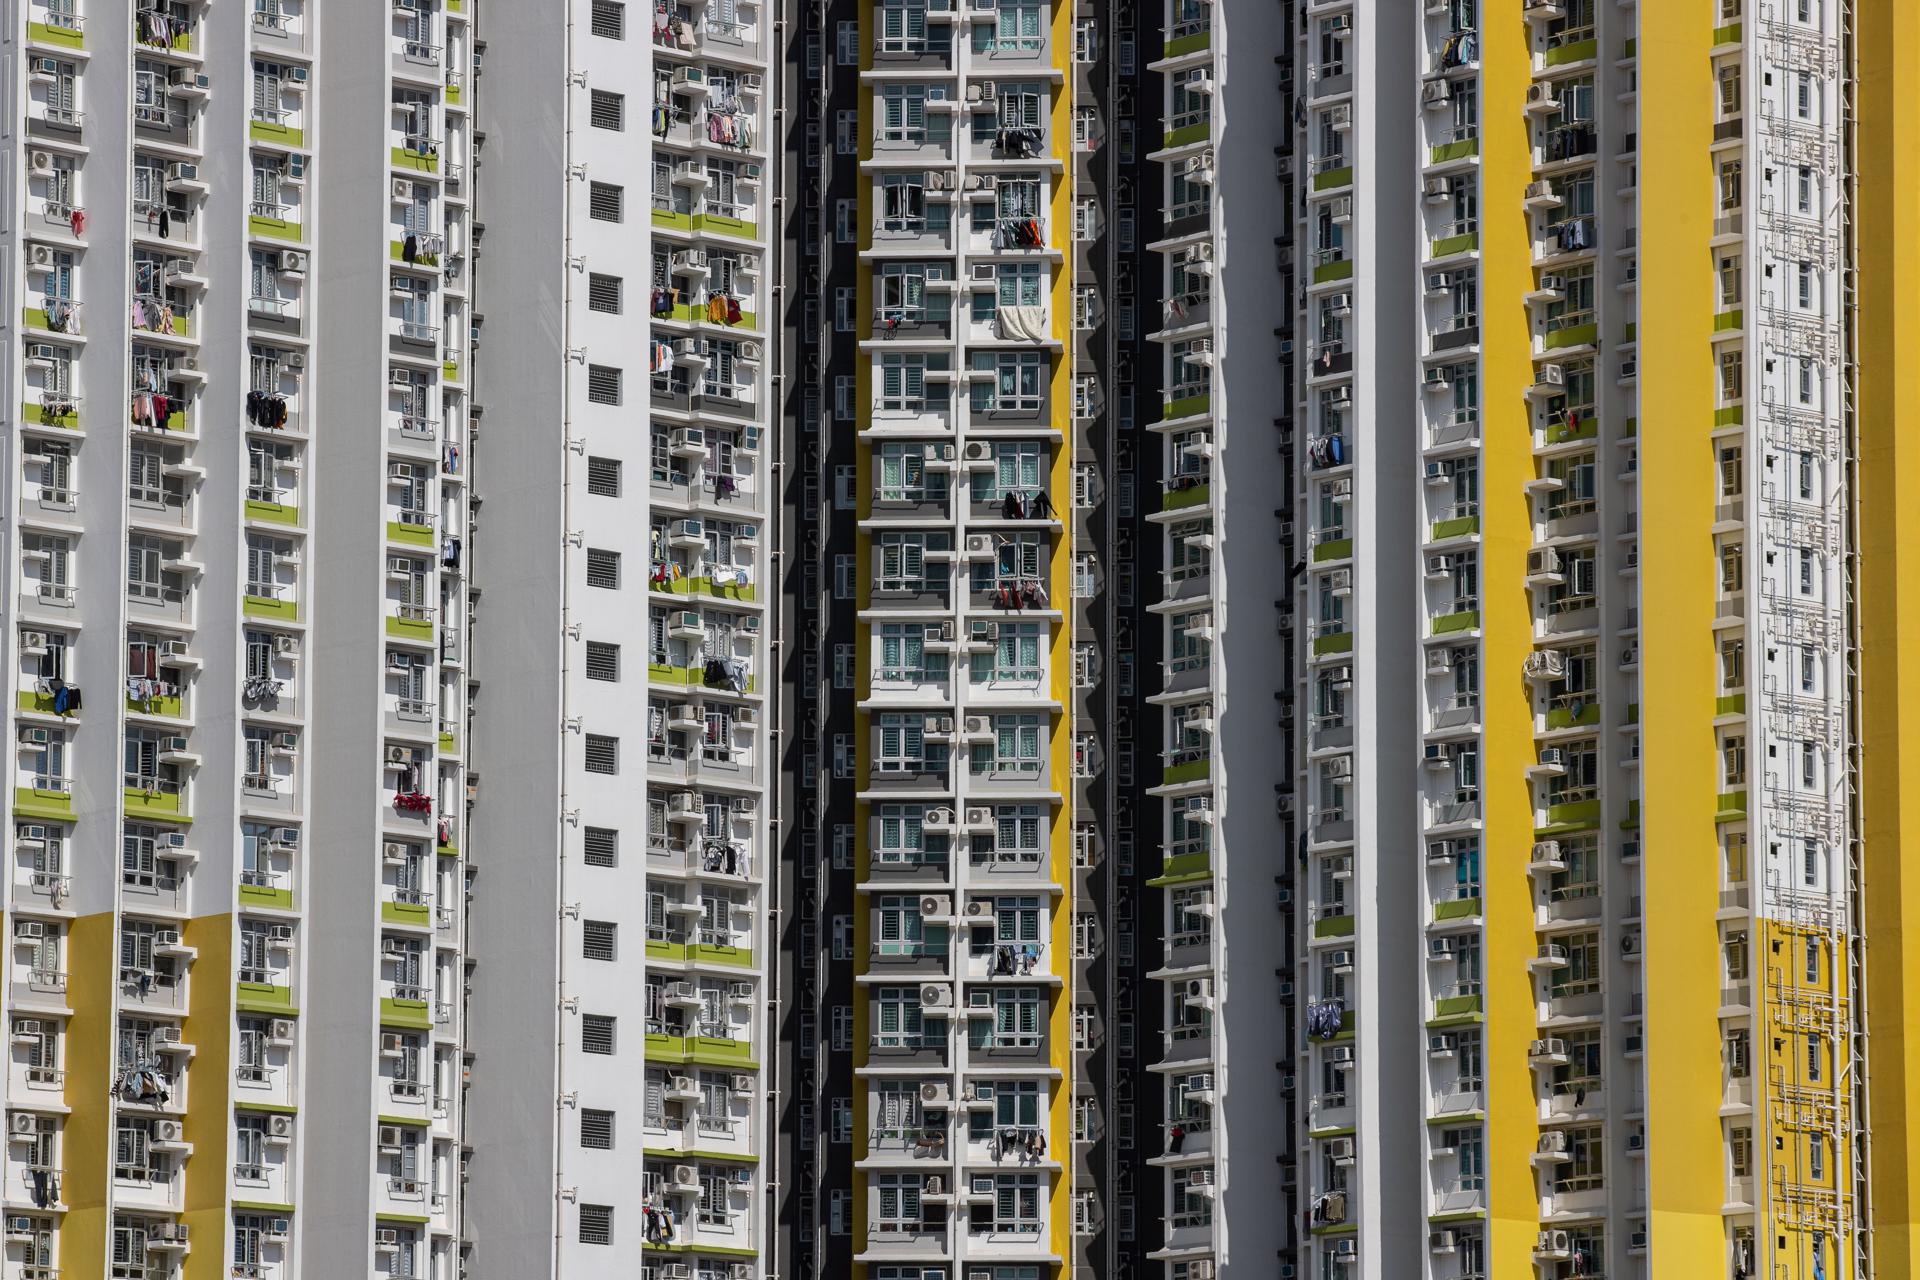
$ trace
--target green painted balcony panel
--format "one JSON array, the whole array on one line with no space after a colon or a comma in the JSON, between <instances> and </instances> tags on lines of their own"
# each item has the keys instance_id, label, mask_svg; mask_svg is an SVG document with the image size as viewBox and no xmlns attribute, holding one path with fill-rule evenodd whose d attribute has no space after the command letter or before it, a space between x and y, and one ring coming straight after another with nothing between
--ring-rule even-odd
<instances>
[{"instance_id":1,"label":"green painted balcony panel","mask_svg":"<svg viewBox=\"0 0 1920 1280\"><path fill-rule=\"evenodd\" d=\"M55 413L38 404L24 403L22 407L22 421L35 425L73 430L80 430L80 417L76 409L63 413Z\"/></svg>"},{"instance_id":2,"label":"green painted balcony panel","mask_svg":"<svg viewBox=\"0 0 1920 1280\"><path fill-rule=\"evenodd\" d=\"M243 612L247 617L265 620L299 621L298 601L248 595L243 598Z\"/></svg>"},{"instance_id":3,"label":"green painted balcony panel","mask_svg":"<svg viewBox=\"0 0 1920 1280\"><path fill-rule=\"evenodd\" d=\"M1549 805L1546 812L1547 827L1557 830L1595 827L1599 822L1601 814L1600 803L1597 799Z\"/></svg>"},{"instance_id":4,"label":"green painted balcony panel","mask_svg":"<svg viewBox=\"0 0 1920 1280\"><path fill-rule=\"evenodd\" d=\"M240 904L247 906L256 906L289 910L293 909L293 890L243 883L238 887L237 898Z\"/></svg>"},{"instance_id":5,"label":"green painted balcony panel","mask_svg":"<svg viewBox=\"0 0 1920 1280\"><path fill-rule=\"evenodd\" d=\"M386 525L386 538L392 542L422 547L432 547L435 541L432 526L408 524L389 520Z\"/></svg>"},{"instance_id":6,"label":"green painted balcony panel","mask_svg":"<svg viewBox=\"0 0 1920 1280\"><path fill-rule=\"evenodd\" d=\"M1161 422L1204 415L1210 412L1210 392L1183 397L1164 402L1161 415Z\"/></svg>"},{"instance_id":7,"label":"green painted balcony panel","mask_svg":"<svg viewBox=\"0 0 1920 1280\"><path fill-rule=\"evenodd\" d=\"M1211 120L1205 120L1166 132L1163 141L1163 147L1168 149L1195 144L1207 140L1211 132Z\"/></svg>"},{"instance_id":8,"label":"green painted balcony panel","mask_svg":"<svg viewBox=\"0 0 1920 1280\"><path fill-rule=\"evenodd\" d=\"M1713 30L1712 41L1715 46L1737 45L1743 41L1743 23L1736 22L1717 27Z\"/></svg>"},{"instance_id":9,"label":"green painted balcony panel","mask_svg":"<svg viewBox=\"0 0 1920 1280\"><path fill-rule=\"evenodd\" d=\"M249 499L245 501L244 514L246 519L292 526L297 526L299 522L299 511L297 507L284 504Z\"/></svg>"},{"instance_id":10,"label":"green painted balcony panel","mask_svg":"<svg viewBox=\"0 0 1920 1280\"><path fill-rule=\"evenodd\" d=\"M1163 768L1161 786L1182 785L1205 780L1211 776L1211 759L1203 759Z\"/></svg>"},{"instance_id":11,"label":"green painted balcony panel","mask_svg":"<svg viewBox=\"0 0 1920 1280\"><path fill-rule=\"evenodd\" d=\"M1452 1018L1478 1014L1483 1011L1483 997L1479 994L1439 997L1434 1002L1434 1018Z\"/></svg>"},{"instance_id":12,"label":"green painted balcony panel","mask_svg":"<svg viewBox=\"0 0 1920 1280\"><path fill-rule=\"evenodd\" d=\"M1599 423L1597 417L1582 418L1577 425L1570 426L1557 423L1548 425L1542 433L1546 444L1555 444L1586 440L1597 439L1599 432Z\"/></svg>"},{"instance_id":13,"label":"green painted balcony panel","mask_svg":"<svg viewBox=\"0 0 1920 1280\"><path fill-rule=\"evenodd\" d=\"M1352 632L1341 632L1316 636L1314 640L1314 651L1316 655L1351 652L1354 644Z\"/></svg>"},{"instance_id":14,"label":"green painted balcony panel","mask_svg":"<svg viewBox=\"0 0 1920 1280\"><path fill-rule=\"evenodd\" d=\"M123 792L123 808L128 819L181 823L188 823L191 819L179 792L149 792L133 787L124 787Z\"/></svg>"},{"instance_id":15,"label":"green painted balcony panel","mask_svg":"<svg viewBox=\"0 0 1920 1280\"><path fill-rule=\"evenodd\" d=\"M1480 150L1480 140L1476 137L1433 146L1430 150L1430 164L1440 164L1458 160L1477 155Z\"/></svg>"},{"instance_id":16,"label":"green painted balcony panel","mask_svg":"<svg viewBox=\"0 0 1920 1280\"><path fill-rule=\"evenodd\" d=\"M1315 284L1350 279L1354 273L1354 263L1351 258L1338 261L1320 264L1315 267L1313 279Z\"/></svg>"},{"instance_id":17,"label":"green painted balcony panel","mask_svg":"<svg viewBox=\"0 0 1920 1280\"><path fill-rule=\"evenodd\" d=\"M1544 337L1544 348L1550 350L1562 349L1568 347L1592 345L1597 341L1598 333L1597 323L1591 322L1568 326L1548 332Z\"/></svg>"},{"instance_id":18,"label":"green painted balcony panel","mask_svg":"<svg viewBox=\"0 0 1920 1280\"><path fill-rule=\"evenodd\" d=\"M29 22L28 41L49 46L76 50L84 48L84 36L82 31L60 26L54 26L44 22Z\"/></svg>"},{"instance_id":19,"label":"green painted balcony panel","mask_svg":"<svg viewBox=\"0 0 1920 1280\"><path fill-rule=\"evenodd\" d=\"M1351 537L1332 539L1315 544L1313 554L1314 563L1322 563L1327 561L1352 558L1354 543Z\"/></svg>"},{"instance_id":20,"label":"green painted balcony panel","mask_svg":"<svg viewBox=\"0 0 1920 1280\"><path fill-rule=\"evenodd\" d=\"M1714 424L1716 428L1720 427L1744 424L1744 406L1736 405L1715 409L1714 414Z\"/></svg>"},{"instance_id":21,"label":"green painted balcony panel","mask_svg":"<svg viewBox=\"0 0 1920 1280\"><path fill-rule=\"evenodd\" d=\"M249 138L254 141L271 143L295 149L304 149L304 131L299 128L267 121L254 120L249 122Z\"/></svg>"},{"instance_id":22,"label":"green painted balcony panel","mask_svg":"<svg viewBox=\"0 0 1920 1280\"><path fill-rule=\"evenodd\" d=\"M1598 725L1601 720L1601 708L1598 700L1586 700L1580 704L1577 715L1572 706L1555 706L1548 709L1545 720L1546 727L1550 730L1565 729Z\"/></svg>"},{"instance_id":23,"label":"green painted balcony panel","mask_svg":"<svg viewBox=\"0 0 1920 1280\"><path fill-rule=\"evenodd\" d=\"M43 821L72 821L75 816L71 792L26 786L16 788L12 815L17 819L35 819Z\"/></svg>"},{"instance_id":24,"label":"green painted balcony panel","mask_svg":"<svg viewBox=\"0 0 1920 1280\"><path fill-rule=\"evenodd\" d=\"M385 633L391 637L421 642L431 642L434 634L434 625L431 619L418 619L389 616L385 620Z\"/></svg>"},{"instance_id":25,"label":"green painted balcony panel","mask_svg":"<svg viewBox=\"0 0 1920 1280\"><path fill-rule=\"evenodd\" d=\"M56 695L39 693L35 691L24 691L17 694L16 703L19 710L51 715L55 714L72 715L74 711L60 712L56 710Z\"/></svg>"},{"instance_id":26,"label":"green painted balcony panel","mask_svg":"<svg viewBox=\"0 0 1920 1280\"><path fill-rule=\"evenodd\" d=\"M1482 901L1479 897L1450 899L1436 904L1434 910L1434 920L1453 920L1471 918L1480 915L1482 910Z\"/></svg>"},{"instance_id":27,"label":"green painted balcony panel","mask_svg":"<svg viewBox=\"0 0 1920 1280\"><path fill-rule=\"evenodd\" d=\"M126 709L129 713L178 718L182 718L184 714L184 699L179 695L156 694L150 697L142 699L129 698L124 699Z\"/></svg>"},{"instance_id":28,"label":"green painted balcony panel","mask_svg":"<svg viewBox=\"0 0 1920 1280\"><path fill-rule=\"evenodd\" d=\"M1736 309L1715 313L1713 327L1715 332L1728 332L1744 328L1744 310Z\"/></svg>"},{"instance_id":29,"label":"green painted balcony panel","mask_svg":"<svg viewBox=\"0 0 1920 1280\"><path fill-rule=\"evenodd\" d=\"M430 909L423 904L392 902L382 902L380 916L383 922L424 928L431 927L432 917Z\"/></svg>"},{"instance_id":30,"label":"green painted balcony panel","mask_svg":"<svg viewBox=\"0 0 1920 1280\"><path fill-rule=\"evenodd\" d=\"M384 1026L392 1026L426 1031L432 1028L431 1010L427 1001L423 999L398 999L390 997L381 997L379 1023Z\"/></svg>"},{"instance_id":31,"label":"green painted balcony panel","mask_svg":"<svg viewBox=\"0 0 1920 1280\"><path fill-rule=\"evenodd\" d=\"M1315 192L1343 186L1353 185L1353 170L1351 166L1342 167L1325 170L1315 175L1313 185Z\"/></svg>"},{"instance_id":32,"label":"green painted balcony panel","mask_svg":"<svg viewBox=\"0 0 1920 1280\"><path fill-rule=\"evenodd\" d=\"M1211 878L1210 853L1204 852L1180 854L1167 858L1163 863L1161 874L1148 881L1150 887L1164 887L1172 884L1187 883Z\"/></svg>"},{"instance_id":33,"label":"green painted balcony panel","mask_svg":"<svg viewBox=\"0 0 1920 1280\"><path fill-rule=\"evenodd\" d=\"M235 997L236 1008L243 1012L263 1013L278 1016L296 1016L299 1010L292 1004L292 987L243 981L236 984Z\"/></svg>"},{"instance_id":34,"label":"green painted balcony panel","mask_svg":"<svg viewBox=\"0 0 1920 1280\"><path fill-rule=\"evenodd\" d=\"M1746 696L1744 692L1730 695L1716 697L1715 715L1741 715L1746 713Z\"/></svg>"},{"instance_id":35,"label":"green painted balcony panel","mask_svg":"<svg viewBox=\"0 0 1920 1280\"><path fill-rule=\"evenodd\" d=\"M1166 59L1178 57L1209 48L1211 43L1211 30L1204 30L1169 40L1164 43L1161 58Z\"/></svg>"},{"instance_id":36,"label":"green painted balcony panel","mask_svg":"<svg viewBox=\"0 0 1920 1280\"><path fill-rule=\"evenodd\" d=\"M302 224L281 219L250 215L248 221L248 231L251 236L297 243L303 242L304 236Z\"/></svg>"},{"instance_id":37,"label":"green painted balcony panel","mask_svg":"<svg viewBox=\"0 0 1920 1280\"><path fill-rule=\"evenodd\" d=\"M1478 232L1470 232L1431 241L1429 257L1437 259L1448 257L1477 250L1479 246Z\"/></svg>"},{"instance_id":38,"label":"green painted balcony panel","mask_svg":"<svg viewBox=\"0 0 1920 1280\"><path fill-rule=\"evenodd\" d=\"M1573 42L1548 50L1545 55L1545 66L1556 67L1597 58L1597 40L1590 38L1585 40Z\"/></svg>"},{"instance_id":39,"label":"green painted balcony panel","mask_svg":"<svg viewBox=\"0 0 1920 1280\"><path fill-rule=\"evenodd\" d=\"M1481 527L1478 515L1471 515L1435 522L1432 526L1430 539L1437 541L1461 537L1478 533Z\"/></svg>"},{"instance_id":40,"label":"green painted balcony panel","mask_svg":"<svg viewBox=\"0 0 1920 1280\"><path fill-rule=\"evenodd\" d=\"M1747 792L1744 788L1739 790L1716 794L1716 822L1733 821L1743 819L1747 812Z\"/></svg>"},{"instance_id":41,"label":"green painted balcony panel","mask_svg":"<svg viewBox=\"0 0 1920 1280\"><path fill-rule=\"evenodd\" d=\"M391 164L394 169L409 172L438 173L440 164L438 156L421 154L402 147L392 147L390 154Z\"/></svg>"},{"instance_id":42,"label":"green painted balcony panel","mask_svg":"<svg viewBox=\"0 0 1920 1280\"><path fill-rule=\"evenodd\" d=\"M1450 634L1475 629L1480 625L1480 614L1478 610L1469 610L1434 618L1432 635Z\"/></svg>"},{"instance_id":43,"label":"green painted balcony panel","mask_svg":"<svg viewBox=\"0 0 1920 1280\"><path fill-rule=\"evenodd\" d=\"M1172 490L1163 494L1161 509L1165 511L1179 510L1206 504L1210 499L1210 486L1202 485L1182 490Z\"/></svg>"},{"instance_id":44,"label":"green painted balcony panel","mask_svg":"<svg viewBox=\"0 0 1920 1280\"><path fill-rule=\"evenodd\" d=\"M1324 917L1315 921L1314 934L1315 938L1340 937L1349 937L1355 933L1355 917L1351 915Z\"/></svg>"}]
</instances>

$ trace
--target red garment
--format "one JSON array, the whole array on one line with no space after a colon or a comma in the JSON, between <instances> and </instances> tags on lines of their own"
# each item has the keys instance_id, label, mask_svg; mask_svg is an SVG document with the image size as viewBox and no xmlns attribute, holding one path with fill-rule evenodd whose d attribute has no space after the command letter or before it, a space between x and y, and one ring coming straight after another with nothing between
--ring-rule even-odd
<instances>
[{"instance_id":1,"label":"red garment","mask_svg":"<svg viewBox=\"0 0 1920 1280\"><path fill-rule=\"evenodd\" d=\"M71 229L74 235L79 236L83 234L86 226L87 216L84 210L76 208L72 212L70 218Z\"/></svg>"},{"instance_id":2,"label":"red garment","mask_svg":"<svg viewBox=\"0 0 1920 1280\"><path fill-rule=\"evenodd\" d=\"M738 299L730 295L726 298L727 314L727 324L736 325L742 321L742 311Z\"/></svg>"}]
</instances>

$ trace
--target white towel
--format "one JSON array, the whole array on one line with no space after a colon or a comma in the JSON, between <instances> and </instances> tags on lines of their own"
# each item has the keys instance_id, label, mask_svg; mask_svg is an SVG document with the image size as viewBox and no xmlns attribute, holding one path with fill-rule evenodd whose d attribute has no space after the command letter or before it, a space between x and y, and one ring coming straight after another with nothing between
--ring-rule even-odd
<instances>
[{"instance_id":1,"label":"white towel","mask_svg":"<svg viewBox=\"0 0 1920 1280\"><path fill-rule=\"evenodd\" d=\"M1046 309L1042 306L1002 306L998 308L1000 335L1003 339L1019 339L1033 341L1043 341L1048 337Z\"/></svg>"}]
</instances>

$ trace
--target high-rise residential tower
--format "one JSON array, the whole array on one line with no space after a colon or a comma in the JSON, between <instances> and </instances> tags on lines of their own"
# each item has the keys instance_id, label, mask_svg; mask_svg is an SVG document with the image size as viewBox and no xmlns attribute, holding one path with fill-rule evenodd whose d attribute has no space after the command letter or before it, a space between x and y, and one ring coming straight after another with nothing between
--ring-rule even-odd
<instances>
[{"instance_id":1,"label":"high-rise residential tower","mask_svg":"<svg viewBox=\"0 0 1920 1280\"><path fill-rule=\"evenodd\" d=\"M7 918L5 1272L22 1277L290 1276L358 1271L452 1277L459 1207L466 574L470 38L464 4L399 4L364 13L294 1L123 5L39 0L5 6L7 318L5 552L14 565L3 641L15 683Z\"/></svg>"}]
</instances>

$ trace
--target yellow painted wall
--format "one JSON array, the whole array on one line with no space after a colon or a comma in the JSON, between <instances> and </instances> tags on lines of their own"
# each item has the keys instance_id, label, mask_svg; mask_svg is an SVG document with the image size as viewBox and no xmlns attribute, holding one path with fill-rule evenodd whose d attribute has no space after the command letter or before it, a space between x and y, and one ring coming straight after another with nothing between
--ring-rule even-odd
<instances>
[{"instance_id":1,"label":"yellow painted wall","mask_svg":"<svg viewBox=\"0 0 1920 1280\"><path fill-rule=\"evenodd\" d=\"M1911 1066L1920 1048L1920 863L1907 865L1909 852L1920 860L1920 803L1903 803L1914 761L1920 760L1920 588L1906 562L1920 563L1920 512L1912 498L1920 489L1920 361L1916 361L1915 299L1920 297L1920 153L1913 144L1920 135L1920 9L1907 0L1855 0L1859 86L1857 245L1858 253L1860 577L1862 816L1865 838L1864 911L1867 934L1867 1012L1870 1022L1869 1092L1875 1271L1882 1278L1920 1274L1920 1186L1911 1173L1920 1161L1920 1073Z\"/></svg>"},{"instance_id":2,"label":"yellow painted wall","mask_svg":"<svg viewBox=\"0 0 1920 1280\"><path fill-rule=\"evenodd\" d=\"M1720 1207L1725 1181L1720 1121L1717 904L1715 687L1714 451L1711 443L1716 375L1710 343L1715 303L1711 239L1713 211L1711 5L1690 3L1639 6L1639 139L1640 351L1639 466L1643 539L1640 621L1646 999L1645 1003L1650 1271L1655 1280L1692 1280L1722 1271L1726 1255ZM1620 220L1601 209L1602 248L1618 245Z\"/></svg>"},{"instance_id":3,"label":"yellow painted wall","mask_svg":"<svg viewBox=\"0 0 1920 1280\"><path fill-rule=\"evenodd\" d=\"M1488 1274L1528 1276L1539 1219L1535 1174L1530 1162L1538 1137L1535 1084L1526 1049L1537 1031L1529 961L1534 951L1532 878L1527 869L1534 819L1526 770L1534 760L1532 693L1521 672L1532 637L1531 599L1525 587L1525 560L1532 541L1531 501L1523 486L1535 476L1526 388L1531 382L1531 316L1524 296L1532 287L1531 212L1520 203L1531 174L1531 120L1519 108L1531 79L1530 29L1516 10L1485 24L1481 57L1483 102L1495 105L1482 112L1482 402L1485 421L1480 479L1483 643L1481 675L1485 752L1482 771L1485 823L1482 851L1486 1023L1483 1055L1488 1111L1486 1146L1489 1179Z\"/></svg>"},{"instance_id":4,"label":"yellow painted wall","mask_svg":"<svg viewBox=\"0 0 1920 1280\"><path fill-rule=\"evenodd\" d=\"M68 1025L66 1049L66 1099L73 1110L64 1122L62 1195L69 1208L60 1231L62 1275L103 1277L106 1273L109 1174L114 1142L109 1097L115 1064L114 997L118 976L118 940L115 914L110 911L75 919L70 926L68 960L69 1002L74 1014Z\"/></svg>"},{"instance_id":5,"label":"yellow painted wall","mask_svg":"<svg viewBox=\"0 0 1920 1280\"><path fill-rule=\"evenodd\" d=\"M185 1280L210 1280L227 1275L225 1253L228 1219L229 1134L233 1024L232 916L225 913L187 920L182 939L196 950L188 1013L183 1022L183 1038L197 1050L189 1069L190 1105L182 1130L194 1150L185 1165L183 1215L194 1246L184 1262Z\"/></svg>"}]
</instances>

